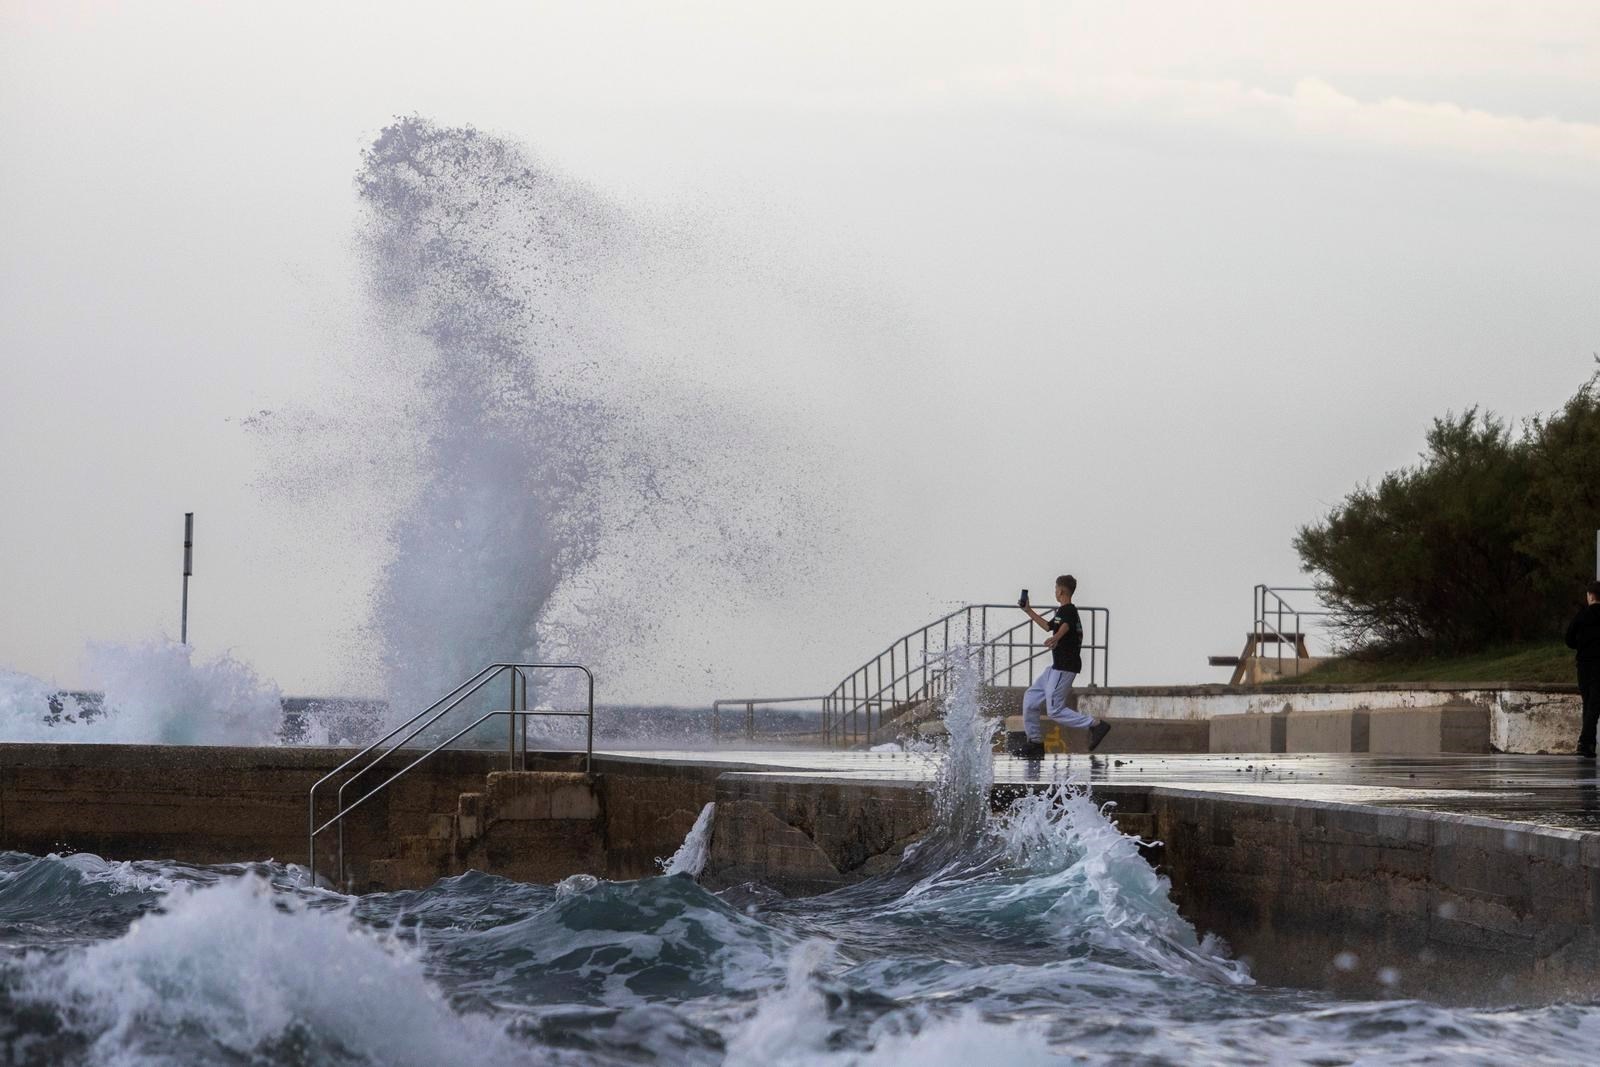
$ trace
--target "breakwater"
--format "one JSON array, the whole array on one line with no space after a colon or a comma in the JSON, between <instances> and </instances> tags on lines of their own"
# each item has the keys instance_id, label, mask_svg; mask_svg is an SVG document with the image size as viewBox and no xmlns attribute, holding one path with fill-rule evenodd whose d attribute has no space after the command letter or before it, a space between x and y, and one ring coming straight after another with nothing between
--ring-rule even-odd
<instances>
[{"instance_id":1,"label":"breakwater","mask_svg":"<svg viewBox=\"0 0 1600 1067\"><path fill-rule=\"evenodd\" d=\"M1145 853L1171 881L1173 900L1197 927L1219 934L1268 982L1346 990L1487 1000L1588 998L1600 987L1600 835L1584 827L1600 814L1592 782L1566 781L1572 761L1547 760L1548 806L1572 810L1572 825L1541 825L1515 806L1518 792L1488 788L1504 772L1455 761L1451 777L1429 779L1409 791L1383 783L1418 774L1372 760L1280 766L1272 778L1218 761L1130 759L1127 766L1035 765L997 759L993 805L1048 787L1071 768L1126 831L1153 843ZM471 868L538 883L583 873L617 880L649 876L677 849L709 802L717 804L702 882L713 888L757 882L792 895L836 891L892 870L933 825L929 759L906 755L787 753L600 754L592 778L577 774L568 755L538 756L530 772L505 772L502 753L444 753L352 815L345 835L350 886L359 890L418 888ZM0 745L0 848L37 855L81 850L117 860L160 859L196 863L305 859L306 793L312 783L346 755L345 750L63 745ZM332 844L325 841L319 867L332 869Z\"/></svg>"}]
</instances>

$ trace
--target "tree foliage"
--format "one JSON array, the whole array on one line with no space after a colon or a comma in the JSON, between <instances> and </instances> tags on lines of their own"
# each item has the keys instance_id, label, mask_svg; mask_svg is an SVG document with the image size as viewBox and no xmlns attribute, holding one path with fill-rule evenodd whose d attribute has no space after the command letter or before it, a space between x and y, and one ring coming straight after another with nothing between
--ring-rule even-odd
<instances>
[{"instance_id":1,"label":"tree foliage","mask_svg":"<svg viewBox=\"0 0 1600 1067\"><path fill-rule=\"evenodd\" d=\"M1594 566L1594 531L1600 527L1600 402L1593 377L1556 415L1529 420L1518 434L1495 416L1475 409L1434 419L1418 464L1386 474L1377 484L1358 487L1322 521L1300 528L1294 543L1304 566L1316 573L1344 644L1351 650L1409 650L1451 655L1559 633Z\"/></svg>"}]
</instances>

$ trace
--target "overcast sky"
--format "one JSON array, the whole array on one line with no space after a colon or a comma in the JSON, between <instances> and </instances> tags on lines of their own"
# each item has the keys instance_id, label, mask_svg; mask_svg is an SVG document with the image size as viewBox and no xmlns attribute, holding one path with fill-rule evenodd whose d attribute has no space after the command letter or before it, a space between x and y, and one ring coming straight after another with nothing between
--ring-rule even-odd
<instances>
[{"instance_id":1,"label":"overcast sky","mask_svg":"<svg viewBox=\"0 0 1600 1067\"><path fill-rule=\"evenodd\" d=\"M1600 3L1576 2L769 4L99 4L3 2L0 18L0 667L76 683L85 641L177 636L181 513L199 513L192 633L201 654L231 650L293 694L369 686L371 650L354 641L380 552L330 540L260 487L266 457L240 420L257 410L306 403L335 385L343 354L366 343L353 239L360 150L399 114L488 129L635 212L702 228L731 258L760 264L765 296L718 312L761 319L772 345L689 340L683 373L815 430L815 498L851 522L805 581L771 583L760 604L724 602L716 590L635 639L654 668L618 679L612 698L667 699L822 690L901 632L962 601L1005 600L1071 569L1085 602L1113 609L1115 682L1223 681L1204 656L1239 651L1253 583L1301 584L1291 538L1359 482L1414 459L1431 416L1477 403L1514 417L1554 409L1585 380L1600 338ZM833 323L788 333L783 300Z\"/></svg>"}]
</instances>

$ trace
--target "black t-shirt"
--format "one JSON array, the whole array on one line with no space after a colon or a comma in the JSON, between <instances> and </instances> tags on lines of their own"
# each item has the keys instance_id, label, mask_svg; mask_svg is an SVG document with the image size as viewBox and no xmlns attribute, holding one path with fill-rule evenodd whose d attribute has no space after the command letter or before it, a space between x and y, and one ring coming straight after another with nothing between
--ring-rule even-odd
<instances>
[{"instance_id":1,"label":"black t-shirt","mask_svg":"<svg viewBox=\"0 0 1600 1067\"><path fill-rule=\"evenodd\" d=\"M1073 604L1060 605L1050 620L1052 633L1058 632L1062 624L1067 626L1052 650L1053 666L1057 670L1081 673L1082 669L1081 649L1083 638L1083 626L1077 609Z\"/></svg>"}]
</instances>

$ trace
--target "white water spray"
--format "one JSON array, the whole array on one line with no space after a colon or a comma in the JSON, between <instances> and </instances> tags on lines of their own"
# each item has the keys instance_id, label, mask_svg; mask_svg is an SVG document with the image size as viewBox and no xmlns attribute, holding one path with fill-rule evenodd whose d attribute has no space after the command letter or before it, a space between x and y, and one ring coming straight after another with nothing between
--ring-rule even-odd
<instances>
[{"instance_id":1,"label":"white water spray","mask_svg":"<svg viewBox=\"0 0 1600 1067\"><path fill-rule=\"evenodd\" d=\"M697 880L708 861L716 804L710 801L702 809L685 839L673 856L661 862L663 873L670 876L684 874Z\"/></svg>"},{"instance_id":2,"label":"white water spray","mask_svg":"<svg viewBox=\"0 0 1600 1067\"><path fill-rule=\"evenodd\" d=\"M0 672L0 741L257 745L275 743L282 724L281 694L275 684L262 680L249 665L227 653L210 660L196 659L192 646L162 639L133 644L91 642L86 649L84 673L91 686L104 694L99 699L67 693L36 678L12 672Z\"/></svg>"},{"instance_id":3,"label":"white water spray","mask_svg":"<svg viewBox=\"0 0 1600 1067\"><path fill-rule=\"evenodd\" d=\"M987 825L989 813L989 794L993 782L992 741L998 724L983 714L979 706L980 672L976 649L961 647L947 653L946 669L952 673L955 683L946 695L943 719L948 734L948 749L939 767L934 786L936 826L954 840L966 840L981 832Z\"/></svg>"},{"instance_id":4,"label":"white water spray","mask_svg":"<svg viewBox=\"0 0 1600 1067\"><path fill-rule=\"evenodd\" d=\"M372 602L369 635L383 663L381 683L397 715L431 701L487 662L579 657L614 678L640 666L643 643L691 597L731 600L738 587L783 572L791 582L827 553L814 551L815 512L800 484L815 452L779 446L774 412L724 398L682 377L676 366L729 339L698 336L671 243L658 228L538 161L514 144L469 127L448 129L412 116L383 130L365 154L357 182L365 212L359 240L382 343L349 370L351 386L340 411L266 413L251 422L276 451L269 481L306 505L353 500L369 537L388 549ZM620 626L643 603L650 607L649 625ZM640 306L649 308L654 333L641 330Z\"/></svg>"}]
</instances>

